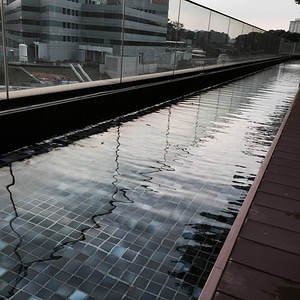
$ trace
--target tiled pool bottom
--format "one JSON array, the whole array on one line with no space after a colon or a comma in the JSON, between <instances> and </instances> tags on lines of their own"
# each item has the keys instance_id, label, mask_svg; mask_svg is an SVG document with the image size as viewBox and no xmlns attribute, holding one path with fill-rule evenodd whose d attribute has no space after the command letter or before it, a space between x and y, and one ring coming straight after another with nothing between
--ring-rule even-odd
<instances>
[{"instance_id":1,"label":"tiled pool bottom","mask_svg":"<svg viewBox=\"0 0 300 300\"><path fill-rule=\"evenodd\" d=\"M165 199L157 192L151 196L135 191L128 192L124 201L120 199L112 203L110 199L101 199L101 193L106 187L99 184L88 186L74 181L68 187L64 178L63 188L59 183L53 182L50 188L42 185L40 181L47 180L47 185L54 180L38 172L35 178L29 178L35 182L28 185L33 194L21 201L16 201L16 210L14 215L11 209L12 204L7 201L6 213L0 213L3 220L1 225L2 255L1 265L4 272L2 280L10 283L5 289L9 294L18 291L13 299L25 299L32 295L39 299L87 299L124 299L141 299L154 299L156 294L163 299L188 299L187 293L195 293L192 283L198 284L201 272L206 276L211 264L209 257L213 254L205 253L205 246L201 250L182 242L180 250L179 240L182 235L188 240L192 240L193 231L186 231L186 223L193 222L193 218L199 219L198 203L190 201L175 202L176 196L164 195ZM22 184L15 175L16 185L22 191L26 190L27 180ZM33 159L22 163L32 165L39 163ZM176 272L187 277L181 281L177 279ZM10 187L15 199L22 197ZM209 226L203 226L203 235L209 230ZM196 258L199 261L194 263L193 271L190 266ZM198 259L195 251L203 252ZM207 241L218 243L212 240L207 237ZM195 183L195 190L199 189Z\"/></svg>"},{"instance_id":2,"label":"tiled pool bottom","mask_svg":"<svg viewBox=\"0 0 300 300\"><path fill-rule=\"evenodd\" d=\"M297 90L300 70L298 64L285 64L217 89L192 95L158 110L117 120L17 151L1 159L0 182L0 293L4 299L197 299L249 187Z\"/></svg>"}]
</instances>

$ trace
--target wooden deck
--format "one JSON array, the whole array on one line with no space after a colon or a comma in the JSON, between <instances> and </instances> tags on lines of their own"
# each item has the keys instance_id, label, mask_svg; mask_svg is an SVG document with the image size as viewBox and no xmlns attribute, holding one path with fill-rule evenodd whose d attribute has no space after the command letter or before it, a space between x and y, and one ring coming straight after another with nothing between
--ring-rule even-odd
<instances>
[{"instance_id":1,"label":"wooden deck","mask_svg":"<svg viewBox=\"0 0 300 300\"><path fill-rule=\"evenodd\" d=\"M228 300L232 299L261 300L269 299L300 300L300 91L298 91L293 104L288 112L251 188L218 258L207 282L198 300Z\"/></svg>"}]
</instances>

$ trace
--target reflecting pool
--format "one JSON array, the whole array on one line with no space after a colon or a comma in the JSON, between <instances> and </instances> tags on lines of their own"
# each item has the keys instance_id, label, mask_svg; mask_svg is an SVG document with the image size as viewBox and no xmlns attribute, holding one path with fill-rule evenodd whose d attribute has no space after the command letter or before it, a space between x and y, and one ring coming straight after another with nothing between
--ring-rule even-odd
<instances>
[{"instance_id":1,"label":"reflecting pool","mask_svg":"<svg viewBox=\"0 0 300 300\"><path fill-rule=\"evenodd\" d=\"M168 299L197 299L239 210L279 127L298 89L300 66L297 61L276 66L256 74L214 89L198 92L140 112L86 128L10 153L0 159L0 293L3 299Z\"/></svg>"}]
</instances>

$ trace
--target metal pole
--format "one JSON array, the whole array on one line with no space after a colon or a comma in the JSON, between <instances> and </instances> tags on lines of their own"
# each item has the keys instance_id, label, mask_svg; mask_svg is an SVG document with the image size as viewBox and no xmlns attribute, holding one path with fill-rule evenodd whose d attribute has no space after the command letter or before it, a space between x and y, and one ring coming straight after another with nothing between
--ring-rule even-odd
<instances>
[{"instance_id":1,"label":"metal pole","mask_svg":"<svg viewBox=\"0 0 300 300\"><path fill-rule=\"evenodd\" d=\"M179 29L181 9L181 0L179 2L179 4L178 11L176 31L175 44L174 60L173 65L173 73L174 75L176 65L177 53L178 39L180 38L179 33Z\"/></svg>"},{"instance_id":2,"label":"metal pole","mask_svg":"<svg viewBox=\"0 0 300 300\"><path fill-rule=\"evenodd\" d=\"M125 9L126 5L125 4L126 0L123 0L122 11L122 25L121 42L121 58L120 75L120 84L122 81L123 73L124 55L124 39L125 33L124 35L125 18Z\"/></svg>"},{"instance_id":3,"label":"metal pole","mask_svg":"<svg viewBox=\"0 0 300 300\"><path fill-rule=\"evenodd\" d=\"M6 91L6 96L8 100L9 98L9 86L8 69L6 51L6 33L4 15L4 0L1 0L1 13L2 31L2 42L3 50L4 68L5 83Z\"/></svg>"}]
</instances>

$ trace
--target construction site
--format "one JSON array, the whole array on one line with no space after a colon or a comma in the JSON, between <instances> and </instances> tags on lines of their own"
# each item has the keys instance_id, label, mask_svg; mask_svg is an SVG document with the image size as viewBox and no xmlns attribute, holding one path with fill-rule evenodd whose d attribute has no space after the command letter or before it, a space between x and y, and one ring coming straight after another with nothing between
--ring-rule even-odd
<instances>
[{"instance_id":1,"label":"construction site","mask_svg":"<svg viewBox=\"0 0 300 300\"><path fill-rule=\"evenodd\" d=\"M99 65L95 66L85 66L84 68L79 64L50 65L30 64L26 63L24 64L10 64L8 68L9 78L9 84L11 89L20 89L40 87L55 85L61 85L105 79L108 77L104 73L100 74ZM3 74L5 73L0 70L0 85L4 86L5 82ZM0 69L4 69L1 66Z\"/></svg>"}]
</instances>

